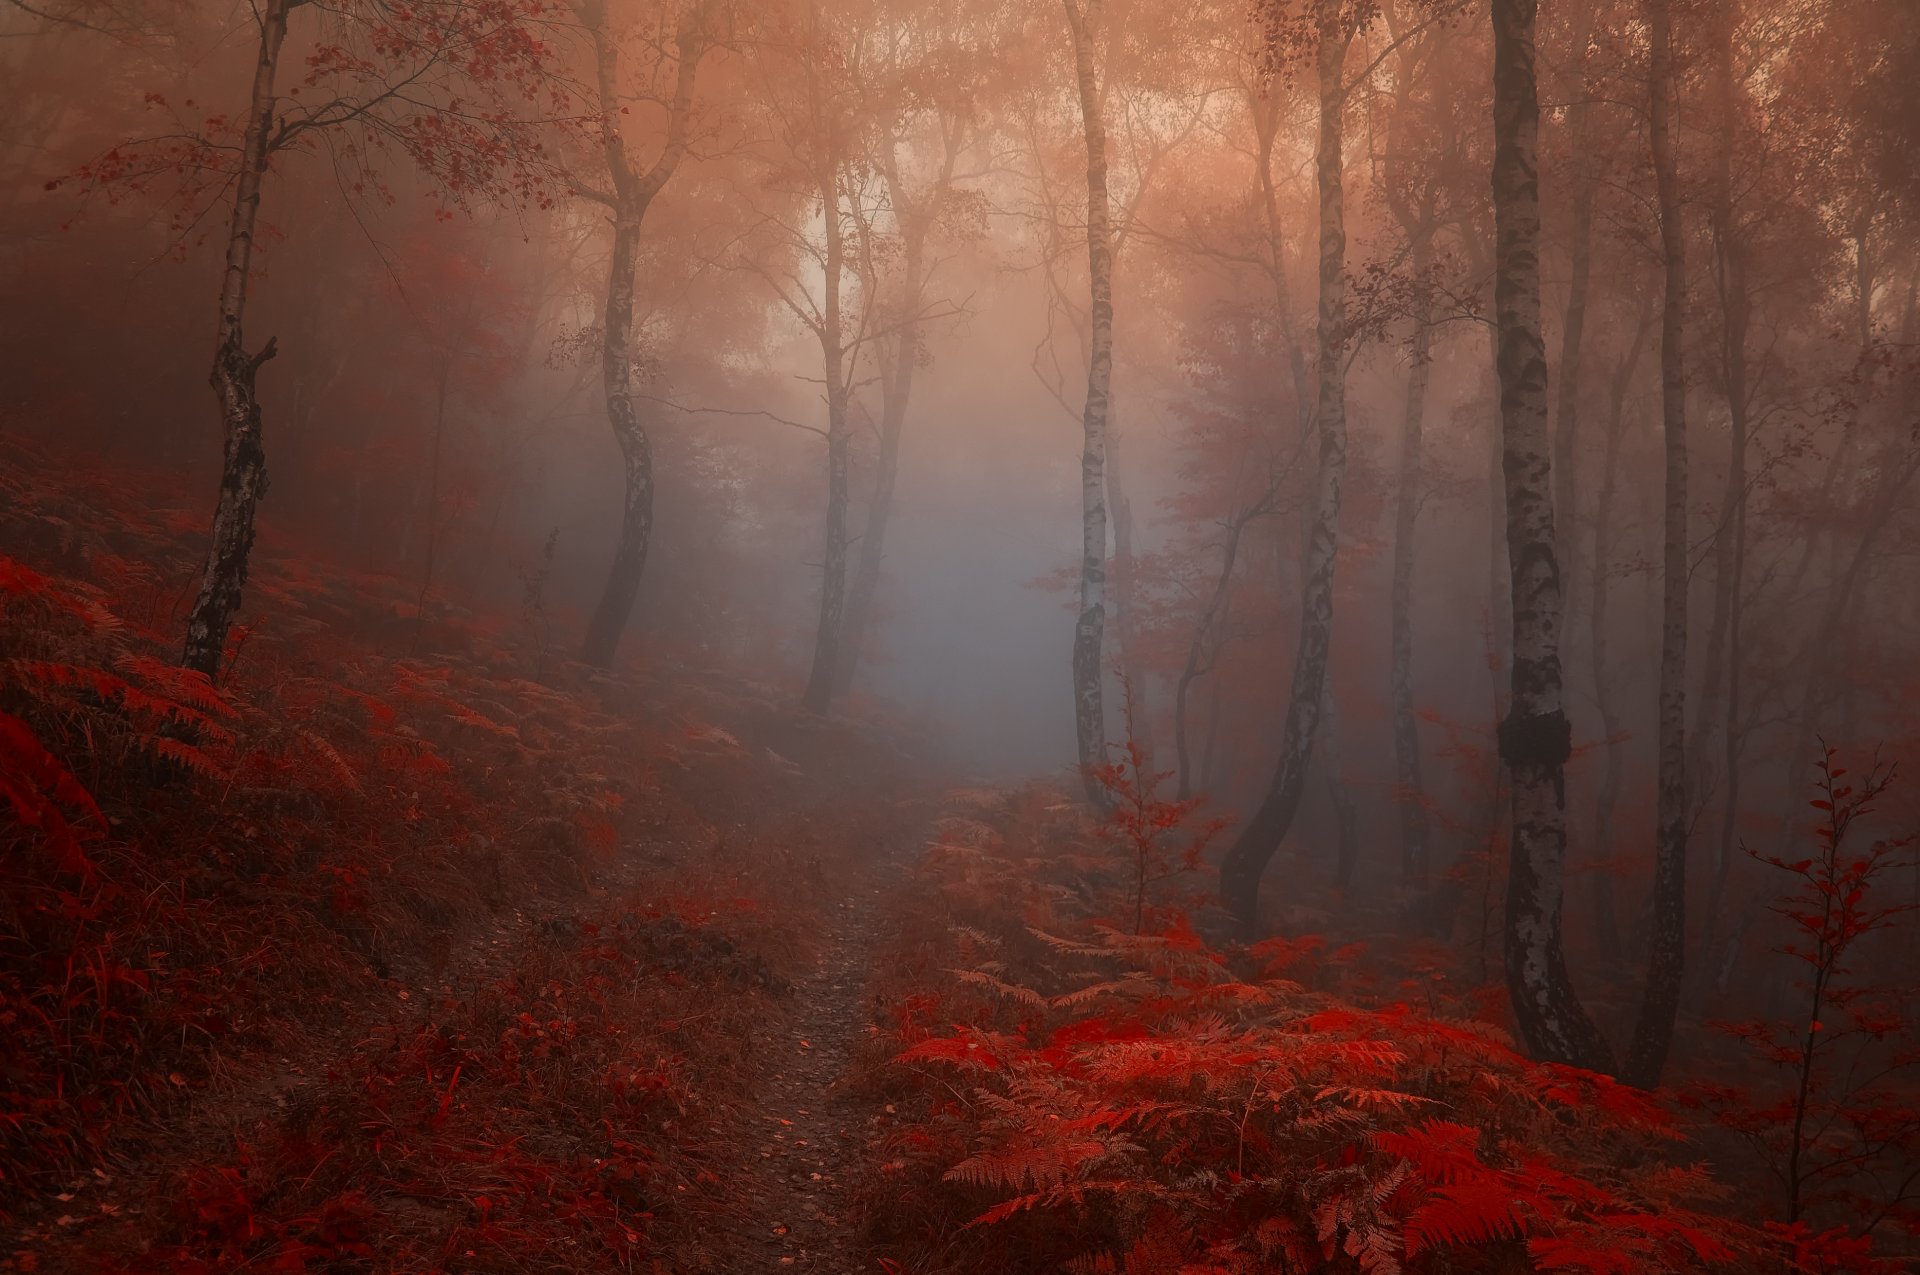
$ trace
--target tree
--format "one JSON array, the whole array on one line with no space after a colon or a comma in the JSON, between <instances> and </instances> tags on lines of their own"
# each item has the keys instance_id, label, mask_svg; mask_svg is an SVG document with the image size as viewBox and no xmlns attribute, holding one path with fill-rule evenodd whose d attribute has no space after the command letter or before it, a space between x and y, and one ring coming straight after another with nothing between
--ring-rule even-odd
<instances>
[{"instance_id":1,"label":"tree","mask_svg":"<svg viewBox=\"0 0 1920 1275\"><path fill-rule=\"evenodd\" d=\"M1551 494L1547 369L1541 322L1537 146L1539 117L1534 43L1536 0L1492 0L1495 149L1491 179L1496 219L1496 297L1507 545L1512 595L1512 652L1509 711L1499 730L1499 752L1511 775L1512 819L1503 961L1516 1024L1527 1049L1540 1059L1605 1070L1609 1048L1572 989L1563 949L1561 918L1566 833L1564 768L1571 752L1571 728L1563 709L1559 644L1562 607Z\"/></svg>"},{"instance_id":2,"label":"tree","mask_svg":"<svg viewBox=\"0 0 1920 1275\"><path fill-rule=\"evenodd\" d=\"M621 530L608 577L586 631L581 658L603 668L611 665L637 596L644 571L653 525L654 473L652 445L633 400L635 271L643 223L650 207L681 166L690 149L698 70L713 43L714 0L694 0L679 11L673 43L671 89L664 102L664 136L657 157L643 172L635 166L626 135L627 91L622 83L620 37L613 27L606 0L576 0L576 12L593 42L595 92L601 148L609 189L601 190L579 185L578 192L612 210L613 232L601 331L600 364L607 417L623 459L624 479ZM663 70L667 59L663 53L656 71Z\"/></svg>"},{"instance_id":3,"label":"tree","mask_svg":"<svg viewBox=\"0 0 1920 1275\"><path fill-rule=\"evenodd\" d=\"M935 262L929 260L935 233L962 209L958 162L976 130L964 52L910 25L893 35L880 92L888 97L870 131L871 160L883 182L894 242L886 246L889 262L879 261L878 238L868 227L858 268L864 289L878 300L879 328L874 343L880 394L879 439L873 485L842 621L837 690L850 690L865 647L881 576L887 531L893 510L902 441L923 346ZM927 156L914 155L915 124L922 140L929 132L937 140ZM919 180L902 157L903 151L929 169Z\"/></svg>"},{"instance_id":4,"label":"tree","mask_svg":"<svg viewBox=\"0 0 1920 1275\"><path fill-rule=\"evenodd\" d=\"M177 206L176 226L197 224L208 202L229 200L211 380L219 405L225 447L200 589L189 613L182 663L211 678L219 674L229 628L245 587L257 508L268 487L263 415L257 391L258 373L280 349L275 338L250 349L246 329L266 182L277 156L320 148L323 143L348 195L386 195L380 160L396 150L437 183L443 197L457 203L477 197L544 203L552 171L540 136L545 122L526 109L547 82L548 52L521 0L434 0L393 11L368 12L319 34L301 59L306 72L293 92L282 93L280 78L291 16L308 0L266 0L257 13L253 73L236 146L229 117L217 114L163 136L123 142L74 175L85 187L157 195ZM169 109L162 95L150 94L149 103Z\"/></svg>"},{"instance_id":5,"label":"tree","mask_svg":"<svg viewBox=\"0 0 1920 1275\"><path fill-rule=\"evenodd\" d=\"M1108 795L1095 776L1095 769L1106 762L1102 650L1104 633L1108 523L1106 481L1107 419L1113 364L1113 269L1103 88L1095 61L1095 44L1104 34L1104 0L1063 0L1072 40L1075 81L1086 147L1087 225L1090 301L1089 357L1083 414L1082 493L1082 552L1079 583L1079 605L1072 654L1072 679L1078 756L1089 801L1104 807Z\"/></svg>"},{"instance_id":6,"label":"tree","mask_svg":"<svg viewBox=\"0 0 1920 1275\"><path fill-rule=\"evenodd\" d=\"M1320 119L1315 175L1319 201L1318 393L1315 420L1319 446L1309 539L1303 576L1299 635L1279 761L1263 800L1221 862L1221 899L1246 926L1256 924L1260 879L1292 823L1300 803L1325 701L1325 684L1333 617L1333 576L1338 547L1338 521L1346 458L1345 382L1347 330L1343 154L1346 87L1342 79L1346 53L1357 32L1357 16L1337 0L1317 0L1311 13Z\"/></svg>"},{"instance_id":7,"label":"tree","mask_svg":"<svg viewBox=\"0 0 1920 1275\"><path fill-rule=\"evenodd\" d=\"M1661 327L1661 387L1664 457L1661 647L1658 698L1658 761L1652 951L1643 1002L1621 1076L1629 1082L1646 1088L1657 1084L1666 1060L1681 992L1685 949L1686 853L1690 818L1685 731L1688 569L1686 373L1684 355L1687 290L1685 239L1673 138L1674 54L1670 0L1650 0L1649 122L1664 275Z\"/></svg>"}]
</instances>

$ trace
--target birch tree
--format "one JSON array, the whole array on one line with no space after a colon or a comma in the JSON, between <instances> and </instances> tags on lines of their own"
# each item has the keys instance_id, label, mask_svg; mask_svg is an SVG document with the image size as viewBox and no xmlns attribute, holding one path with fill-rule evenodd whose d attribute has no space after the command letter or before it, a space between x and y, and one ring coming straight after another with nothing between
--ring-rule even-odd
<instances>
[{"instance_id":1,"label":"birch tree","mask_svg":"<svg viewBox=\"0 0 1920 1275\"><path fill-rule=\"evenodd\" d=\"M652 444L634 401L634 352L635 275L643 224L648 211L683 163L691 146L698 68L712 46L716 8L712 0L695 0L679 12L671 39L657 46L651 77L670 85L659 105L664 117L660 147L651 165L638 165L628 138L628 103L639 96L623 79L622 32L616 30L606 0L576 0L575 11L592 42L597 123L606 187L576 182L576 191L610 210L612 235L600 338L601 382L607 418L622 457L624 482L620 533L608 576L588 625L581 658L598 667L611 666L640 589L651 539L655 483Z\"/></svg>"},{"instance_id":2,"label":"birch tree","mask_svg":"<svg viewBox=\"0 0 1920 1275\"><path fill-rule=\"evenodd\" d=\"M1081 479L1082 550L1079 580L1079 606L1072 651L1072 682L1078 760L1089 800L1100 806L1107 798L1094 769L1106 762L1103 667L1108 519L1106 484L1107 419L1113 366L1113 271L1104 90L1096 60L1096 46L1104 35L1105 0L1062 0L1071 36L1075 81L1086 151L1087 215L1087 252L1089 272L1089 353L1084 404Z\"/></svg>"},{"instance_id":3,"label":"birch tree","mask_svg":"<svg viewBox=\"0 0 1920 1275\"><path fill-rule=\"evenodd\" d=\"M219 407L224 452L208 544L186 628L181 663L211 679L219 675L231 624L244 595L258 507L268 488L264 416L257 384L262 367L280 352L275 338L253 345L247 333L263 210L276 161L306 152L325 152L347 196L384 191L383 173L392 158L411 164L437 183L445 199L546 202L553 175L542 142L546 122L528 106L548 85L548 49L534 28L534 12L517 0L431 0L396 11L320 7L298 46L298 80L284 84L284 60L293 17L309 0L265 0L251 13L253 64L245 107L190 123L171 105L178 127L163 136L128 140L78 170L70 179L82 187L151 196L174 205L176 225L196 224L222 204L227 210L210 379Z\"/></svg>"},{"instance_id":4,"label":"birch tree","mask_svg":"<svg viewBox=\"0 0 1920 1275\"><path fill-rule=\"evenodd\" d=\"M1316 426L1319 447L1309 537L1303 579L1299 634L1278 766L1261 802L1221 864L1221 899L1245 926L1256 923L1260 880L1298 811L1322 713L1333 617L1333 576L1338 544L1338 521L1347 447L1345 405L1346 294L1343 165L1345 87L1342 77L1348 49L1356 33L1356 17L1338 0L1317 0L1311 17L1319 115L1316 175L1319 215L1319 281Z\"/></svg>"},{"instance_id":5,"label":"birch tree","mask_svg":"<svg viewBox=\"0 0 1920 1275\"><path fill-rule=\"evenodd\" d=\"M1492 0L1495 147L1492 176L1496 224L1496 305L1507 542L1512 598L1512 653L1509 712L1499 729L1499 752L1511 775L1512 825L1503 949L1506 978L1518 1032L1531 1054L1547 1060L1605 1070L1609 1049L1574 992L1566 965L1561 924L1566 833L1564 768L1571 752L1571 728L1564 712L1559 646L1562 604L1552 505L1547 370L1541 323L1540 268L1540 204L1537 161L1539 115L1534 41L1537 0Z\"/></svg>"}]
</instances>

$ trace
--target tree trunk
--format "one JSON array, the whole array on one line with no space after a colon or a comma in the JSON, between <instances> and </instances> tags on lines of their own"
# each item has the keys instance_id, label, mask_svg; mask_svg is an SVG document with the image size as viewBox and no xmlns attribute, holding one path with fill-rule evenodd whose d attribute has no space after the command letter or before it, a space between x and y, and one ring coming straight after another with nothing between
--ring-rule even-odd
<instances>
[{"instance_id":1,"label":"tree trunk","mask_svg":"<svg viewBox=\"0 0 1920 1275\"><path fill-rule=\"evenodd\" d=\"M845 598L848 545L848 394L843 337L842 290L845 248L839 201L839 151L835 146L818 179L824 207L825 245L823 300L819 338L822 346L828 409L827 454L827 496L822 590L813 661L802 704L809 712L826 713L836 687Z\"/></svg>"},{"instance_id":2,"label":"tree trunk","mask_svg":"<svg viewBox=\"0 0 1920 1275\"><path fill-rule=\"evenodd\" d=\"M618 50L603 0L587 0L578 7L593 41L604 160L612 190L603 200L612 207L614 228L602 329L601 361L603 390L609 424L622 455L624 479L621 531L606 583L589 622L582 648L582 660L599 668L611 667L638 594L649 550L653 518L654 476L651 443L632 398L635 273L642 224L652 201L672 177L687 152L697 70L706 48L704 6L694 5L683 13L677 34L677 69L674 97L669 104L666 140L658 159L644 175L635 172L621 127Z\"/></svg>"},{"instance_id":3,"label":"tree trunk","mask_svg":"<svg viewBox=\"0 0 1920 1275\"><path fill-rule=\"evenodd\" d=\"M1323 681L1322 738L1321 758L1326 768L1326 782L1330 804L1335 820L1335 883L1343 902L1348 901L1360 854L1359 813L1350 790L1342 780L1342 756L1340 746L1339 716L1331 679Z\"/></svg>"},{"instance_id":4,"label":"tree trunk","mask_svg":"<svg viewBox=\"0 0 1920 1275\"><path fill-rule=\"evenodd\" d=\"M1588 651L1603 739L1604 770L1594 818L1593 849L1598 856L1610 853L1614 820L1624 783L1625 764L1624 727L1620 720L1609 662L1608 630L1611 588L1611 537L1618 485L1619 458L1625 432L1625 406L1653 317L1649 299L1613 378L1601 480L1593 515ZM1610 871L1603 867L1595 876L1591 893L1596 944L1604 960L1617 963L1623 953Z\"/></svg>"},{"instance_id":5,"label":"tree trunk","mask_svg":"<svg viewBox=\"0 0 1920 1275\"><path fill-rule=\"evenodd\" d=\"M1391 590L1391 708L1401 840L1401 872L1403 883L1421 892L1427 887L1430 871L1430 827L1423 782L1418 725L1413 702L1413 585L1417 552L1415 539L1421 498L1424 417L1430 373L1433 334L1430 296L1423 288L1416 296L1409 372L1405 393L1397 484ZM1430 265L1430 241L1422 228L1417 228L1411 263L1416 279L1423 278Z\"/></svg>"},{"instance_id":6,"label":"tree trunk","mask_svg":"<svg viewBox=\"0 0 1920 1275\"><path fill-rule=\"evenodd\" d=\"M850 691L864 650L884 560L884 546L897 482L901 442L917 369L919 334L918 319L927 281L925 250L929 232L951 187L965 133L956 129L947 132L944 156L935 181L917 202L909 194L890 151L883 156L882 168L902 237L902 266L896 330L880 341L881 435L873 495L863 533L843 625L839 690Z\"/></svg>"},{"instance_id":7,"label":"tree trunk","mask_svg":"<svg viewBox=\"0 0 1920 1275\"><path fill-rule=\"evenodd\" d=\"M881 371L881 430L873 493L862 535L842 628L838 690L850 691L864 646L882 570L885 538L890 520L899 467L900 446L913 379L917 334L909 323L886 348Z\"/></svg>"},{"instance_id":8,"label":"tree trunk","mask_svg":"<svg viewBox=\"0 0 1920 1275\"><path fill-rule=\"evenodd\" d=\"M1352 35L1336 3L1321 4L1317 56L1320 121L1316 174L1319 200L1318 431L1320 444L1313 520L1303 575L1300 631L1279 763L1261 804L1222 861L1221 899L1245 926L1257 923L1260 880L1297 812L1311 758L1322 705L1333 617L1333 583L1346 446L1344 378L1346 331L1343 172L1343 66Z\"/></svg>"},{"instance_id":9,"label":"tree trunk","mask_svg":"<svg viewBox=\"0 0 1920 1275\"><path fill-rule=\"evenodd\" d=\"M1106 760L1102 649L1105 620L1107 533L1106 482L1106 435L1112 368L1112 253L1103 89L1096 73L1093 44L1101 24L1104 0L1063 0L1073 40L1075 74L1085 138L1088 196L1087 231L1090 284L1090 344L1087 389L1083 411L1084 444L1081 469L1083 542L1079 592L1080 611L1075 626L1072 667L1078 758L1089 800L1102 807L1107 797L1093 771Z\"/></svg>"},{"instance_id":10,"label":"tree trunk","mask_svg":"<svg viewBox=\"0 0 1920 1275\"><path fill-rule=\"evenodd\" d=\"M1579 436L1578 422L1584 334L1591 284L1593 216L1596 184L1588 154L1591 148L1589 88L1586 70L1586 49L1595 15L1595 4L1585 5L1575 34L1577 67L1569 120L1573 166L1569 288L1562 323L1560 357L1557 372L1555 424L1555 522L1558 539L1556 549L1563 574L1562 595L1566 599L1567 647L1571 648L1579 569L1577 504L1579 489L1576 479Z\"/></svg>"},{"instance_id":11,"label":"tree trunk","mask_svg":"<svg viewBox=\"0 0 1920 1275\"><path fill-rule=\"evenodd\" d=\"M1572 988L1564 959L1561 924L1565 842L1564 767L1570 755L1571 731L1563 710L1559 650L1561 602L1552 504L1545 351L1542 337L1539 265L1540 216L1537 165L1538 107L1534 45L1535 0L1493 0L1495 145L1492 182L1496 219L1496 290L1507 544L1511 580L1513 652L1509 711L1499 730L1500 754L1511 774L1513 824L1504 945L1506 977L1519 1034L1531 1053L1546 1060L1605 1070L1610 1052Z\"/></svg>"},{"instance_id":12,"label":"tree trunk","mask_svg":"<svg viewBox=\"0 0 1920 1275\"><path fill-rule=\"evenodd\" d=\"M212 679L218 677L229 628L246 583L257 505L267 489L262 413L255 386L259 368L277 352L272 338L254 355L246 351L244 325L252 254L262 190L270 153L276 78L290 11L299 0L266 0L260 15L260 39L250 97L220 293L216 350L210 380L220 403L224 438L223 466L201 587L189 616L182 663Z\"/></svg>"},{"instance_id":13,"label":"tree trunk","mask_svg":"<svg viewBox=\"0 0 1920 1275\"><path fill-rule=\"evenodd\" d=\"M1106 479L1113 532L1113 615L1121 668L1126 678L1131 705L1128 718L1129 741L1141 749L1143 768L1153 771L1154 739L1146 670L1138 657L1132 515L1123 475L1121 434L1109 417Z\"/></svg>"},{"instance_id":14,"label":"tree trunk","mask_svg":"<svg viewBox=\"0 0 1920 1275\"><path fill-rule=\"evenodd\" d=\"M1717 729L1720 736L1721 815L1711 884L1706 904L1706 937L1700 950L1710 955L1715 949L1721 909L1734 858L1740 779L1744 589L1747 521L1748 372L1746 347L1751 315L1744 240L1735 220L1732 193L1732 153L1740 116L1733 64L1733 45L1739 15L1735 4L1724 2L1712 70L1726 144L1719 147L1713 188L1712 223L1716 282L1722 317L1721 362L1723 392L1729 416L1729 456L1715 549L1715 589L1706 645L1704 679L1690 774L1703 774L1707 744ZM1724 716L1719 713L1723 664L1725 680Z\"/></svg>"},{"instance_id":15,"label":"tree trunk","mask_svg":"<svg viewBox=\"0 0 1920 1275\"><path fill-rule=\"evenodd\" d=\"M1665 466L1661 661L1659 672L1655 873L1653 879L1651 957L1642 1005L1621 1078L1647 1089L1657 1084L1665 1065L1681 993L1685 953L1686 853L1690 817L1685 732L1688 577L1688 535L1685 341L1686 279L1685 242L1673 140L1674 79L1670 0L1649 0L1651 53L1650 76L1650 127L1665 274L1661 328L1661 377Z\"/></svg>"},{"instance_id":16,"label":"tree trunk","mask_svg":"<svg viewBox=\"0 0 1920 1275\"><path fill-rule=\"evenodd\" d=\"M1187 800L1193 793L1187 723L1187 711L1191 686L1200 677L1211 671L1222 640L1219 629L1231 590L1231 583L1240 541L1248 515L1238 515L1229 522L1219 571L1214 589L1195 627L1186 662L1176 686L1174 720L1177 767L1177 800Z\"/></svg>"}]
</instances>

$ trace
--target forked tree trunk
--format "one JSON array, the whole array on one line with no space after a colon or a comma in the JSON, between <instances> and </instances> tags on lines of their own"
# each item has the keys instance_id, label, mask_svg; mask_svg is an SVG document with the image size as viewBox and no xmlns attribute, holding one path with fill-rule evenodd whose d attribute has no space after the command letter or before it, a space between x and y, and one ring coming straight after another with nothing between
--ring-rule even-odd
<instances>
[{"instance_id":1,"label":"forked tree trunk","mask_svg":"<svg viewBox=\"0 0 1920 1275\"><path fill-rule=\"evenodd\" d=\"M1312 755L1322 709L1333 616L1333 584L1346 447L1344 378L1346 331L1343 171L1343 65L1352 34L1338 3L1321 4L1316 58L1320 119L1316 173L1319 204L1318 398L1316 421L1320 443L1312 524L1303 575L1300 628L1280 758L1264 799L1221 862L1221 899L1245 926L1257 924L1259 887L1266 869L1297 813Z\"/></svg>"},{"instance_id":2,"label":"forked tree trunk","mask_svg":"<svg viewBox=\"0 0 1920 1275\"><path fill-rule=\"evenodd\" d=\"M1424 288L1416 296L1409 372L1405 393L1397 484L1391 588L1391 708L1401 840L1401 873L1404 884L1424 891L1430 874L1430 830L1423 780L1418 725L1413 702L1413 584L1416 560L1416 531L1421 498L1424 416L1431 369L1432 331L1431 300ZM1416 279L1423 278L1430 265L1430 244L1423 227L1417 229L1411 262Z\"/></svg>"},{"instance_id":3,"label":"forked tree trunk","mask_svg":"<svg viewBox=\"0 0 1920 1275\"><path fill-rule=\"evenodd\" d=\"M827 453L827 492L822 590L813 661L803 700L804 708L815 713L826 713L836 688L846 589L848 546L848 404L842 310L842 291L845 256L844 231L839 208L839 149L834 145L817 181L823 202L825 237L823 292L819 338L822 349L828 408Z\"/></svg>"},{"instance_id":4,"label":"forked tree trunk","mask_svg":"<svg viewBox=\"0 0 1920 1275\"><path fill-rule=\"evenodd\" d=\"M1659 670L1656 823L1656 854L1652 893L1651 957L1641 1009L1622 1072L1625 1082L1649 1088L1657 1084L1665 1065L1682 988L1685 947L1685 878L1689 809L1685 724L1688 575L1688 538L1685 337L1686 281L1685 238L1673 145L1672 101L1674 82L1670 0L1650 0L1650 130L1665 275L1661 327L1661 376L1665 466L1661 661Z\"/></svg>"},{"instance_id":5,"label":"forked tree trunk","mask_svg":"<svg viewBox=\"0 0 1920 1275\"><path fill-rule=\"evenodd\" d=\"M621 127L618 45L603 0L587 0L578 7L593 41L604 160L612 190L603 198L613 211L613 231L600 351L603 391L609 424L622 456L624 474L621 531L605 585L589 622L582 648L582 660L598 667L611 667L643 579L653 523L654 475L651 442L634 403L632 334L639 239L647 210L686 156L697 69L707 49L704 6L694 5L683 14L678 31L675 94L669 105L666 140L655 164L643 174L635 172Z\"/></svg>"},{"instance_id":6,"label":"forked tree trunk","mask_svg":"<svg viewBox=\"0 0 1920 1275\"><path fill-rule=\"evenodd\" d=\"M1104 0L1063 0L1072 36L1076 81L1085 139L1088 196L1087 231L1090 280L1090 344L1087 389L1083 411L1083 452L1081 469L1083 538L1078 611L1071 663L1078 758L1089 800L1102 806L1107 798L1092 769L1106 762L1102 648L1105 623L1107 532L1106 483L1106 433L1112 369L1112 252L1103 90L1095 66L1093 45L1102 22Z\"/></svg>"},{"instance_id":7,"label":"forked tree trunk","mask_svg":"<svg viewBox=\"0 0 1920 1275\"><path fill-rule=\"evenodd\" d=\"M1563 710L1559 651L1561 603L1551 495L1547 370L1541 328L1539 260L1540 218L1537 161L1538 107L1534 46L1535 0L1493 0L1495 145L1492 180L1496 219L1496 294L1508 560L1510 564L1513 652L1509 711L1499 730L1500 753L1511 774L1513 822L1504 944L1505 971L1518 1032L1531 1054L1546 1060L1605 1070L1609 1051L1571 986L1563 953L1561 920L1565 846L1564 767L1570 755L1571 731Z\"/></svg>"},{"instance_id":8,"label":"forked tree trunk","mask_svg":"<svg viewBox=\"0 0 1920 1275\"><path fill-rule=\"evenodd\" d=\"M277 352L271 337L256 354L246 350L244 322L261 194L270 154L276 79L290 11L301 0L267 0L260 14L260 35L222 279L215 355L210 380L220 403L224 440L222 471L200 590L189 616L182 663L212 679L218 677L231 620L239 606L247 575L257 507L268 486L261 410L255 387L259 368Z\"/></svg>"},{"instance_id":9,"label":"forked tree trunk","mask_svg":"<svg viewBox=\"0 0 1920 1275\"><path fill-rule=\"evenodd\" d=\"M839 690L850 691L863 656L884 561L884 550L897 482L901 445L917 369L920 309L926 282L925 249L930 232L951 187L964 135L957 129L947 133L942 163L934 182L917 202L911 198L890 155L883 164L889 197L901 225L902 261L897 330L880 342L881 433L872 500L859 544L858 559L848 597L841 639Z\"/></svg>"}]
</instances>

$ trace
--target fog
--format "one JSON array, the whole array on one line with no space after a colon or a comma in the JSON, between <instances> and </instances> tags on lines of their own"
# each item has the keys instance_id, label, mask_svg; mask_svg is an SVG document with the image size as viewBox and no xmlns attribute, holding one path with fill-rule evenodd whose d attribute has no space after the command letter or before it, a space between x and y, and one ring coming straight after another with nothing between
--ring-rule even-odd
<instances>
[{"instance_id":1,"label":"fog","mask_svg":"<svg viewBox=\"0 0 1920 1275\"><path fill-rule=\"evenodd\" d=\"M700 1249L704 1207L780 1244L863 1255L844 1269L1005 1271L1023 1235L1075 1270L1889 1270L1912 1261L1920 1126L1913 975L1920 866L1920 8L1908 0L0 0L0 1225L56 1253L80 1212L164 1269L361 1269L381 1217L390 1235L428 1236L382 1269L762 1268ZM266 1097L342 1084L383 1114L329 1128L361 1140L424 1075L416 1110L363 1146L357 1178ZM493 1209L528 1233L555 1181L607 1253L494 1260ZM41 1217L126 1162L171 1185L180 1219L87 1210ZM505 1186L406 1186L394 1164L520 1165ZM537 1112L577 1143L469 1126L480 1111ZM1152 1071L1138 1042L1178 1040L1191 1069Z\"/></svg>"}]
</instances>

